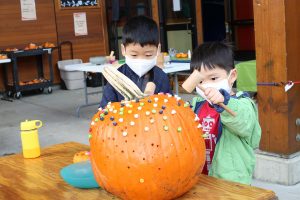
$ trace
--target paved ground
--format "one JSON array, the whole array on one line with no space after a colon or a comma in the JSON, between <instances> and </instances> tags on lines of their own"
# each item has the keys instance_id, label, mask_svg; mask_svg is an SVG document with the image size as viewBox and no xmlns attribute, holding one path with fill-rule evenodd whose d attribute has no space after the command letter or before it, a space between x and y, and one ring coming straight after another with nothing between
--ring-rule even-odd
<instances>
[{"instance_id":1,"label":"paved ground","mask_svg":"<svg viewBox=\"0 0 300 200\"><path fill-rule=\"evenodd\" d=\"M63 142L72 141L88 144L88 137L87 137L90 119L97 110L97 106L93 106L81 109L80 118L75 117L75 111L77 106L84 102L83 94L83 90L73 90L71 91L55 89L52 94L41 94L24 96L19 100L15 100L12 102L0 101L0 114L1 118L0 123L0 156L7 154L17 153L21 151L20 132L19 130L20 122L26 119L38 119L44 122L43 127L39 129L40 142L43 147ZM300 200L300 184L293 186L285 186L263 182L256 180L254 180L252 185L263 188L269 189L275 191L280 200ZM91 98L91 102L100 102L101 95L93 95ZM181 94L184 100L190 100L193 96Z\"/></svg>"}]
</instances>

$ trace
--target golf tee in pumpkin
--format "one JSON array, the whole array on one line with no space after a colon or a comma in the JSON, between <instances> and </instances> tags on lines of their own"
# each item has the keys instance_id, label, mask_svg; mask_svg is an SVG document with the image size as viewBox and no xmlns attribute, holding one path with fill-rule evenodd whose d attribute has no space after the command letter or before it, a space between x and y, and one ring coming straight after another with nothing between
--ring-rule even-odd
<instances>
[{"instance_id":1,"label":"golf tee in pumpkin","mask_svg":"<svg viewBox=\"0 0 300 200\"><path fill-rule=\"evenodd\" d=\"M156 87L155 83L151 82L148 82L146 85L144 92L144 94L149 95L153 95L155 92Z\"/></svg>"},{"instance_id":2,"label":"golf tee in pumpkin","mask_svg":"<svg viewBox=\"0 0 300 200\"><path fill-rule=\"evenodd\" d=\"M123 199L153 199L157 200L164 199L173 199L182 195L192 188L198 182L205 160L205 144L202 135L202 130L197 119L188 102L184 102L180 97L167 94L157 94L141 99L137 99L132 101L109 103L106 108L96 113L91 122L89 139L91 151L90 159L96 180L101 187L111 193Z\"/></svg>"}]
</instances>

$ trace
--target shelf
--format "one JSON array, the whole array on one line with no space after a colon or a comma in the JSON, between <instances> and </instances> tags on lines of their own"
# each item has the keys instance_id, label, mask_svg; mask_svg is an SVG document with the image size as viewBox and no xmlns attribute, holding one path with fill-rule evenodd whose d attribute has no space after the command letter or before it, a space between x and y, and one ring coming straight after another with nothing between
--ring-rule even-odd
<instances>
[{"instance_id":1,"label":"shelf","mask_svg":"<svg viewBox=\"0 0 300 200\"><path fill-rule=\"evenodd\" d=\"M7 51L2 51L2 53L4 53L11 59L12 65L12 70L13 74L12 78L12 82L8 82L8 67L6 64L3 69L5 90L7 94L14 94L15 98L19 99L21 96L21 92L24 91L31 90L48 88L48 93L52 93L52 89L51 86L53 82L52 56L52 50L56 48L42 48L30 50ZM36 58L37 71L38 73L39 80L35 82L33 81L29 82L20 82L18 72L19 74L18 65L18 58L21 57L30 57L28 56L32 56ZM50 76L49 80L45 79L44 76L44 70L43 55L46 54L47 56L48 63L50 72ZM21 83L22 85L19 84Z\"/></svg>"},{"instance_id":2,"label":"shelf","mask_svg":"<svg viewBox=\"0 0 300 200\"><path fill-rule=\"evenodd\" d=\"M0 64L5 63L10 63L11 61L11 59L0 59Z\"/></svg>"},{"instance_id":3,"label":"shelf","mask_svg":"<svg viewBox=\"0 0 300 200\"><path fill-rule=\"evenodd\" d=\"M49 51L51 52L53 48L43 48L39 49L27 50L9 51L2 51L1 53L7 54L10 58L17 57L32 56L44 54L46 52L50 53L49 52Z\"/></svg>"},{"instance_id":4,"label":"shelf","mask_svg":"<svg viewBox=\"0 0 300 200\"><path fill-rule=\"evenodd\" d=\"M191 24L191 19L183 19L185 18L178 19L174 19L170 18L172 19L167 19L166 24L167 25L171 25L186 24Z\"/></svg>"},{"instance_id":5,"label":"shelf","mask_svg":"<svg viewBox=\"0 0 300 200\"><path fill-rule=\"evenodd\" d=\"M37 89L50 87L52 84L50 80L48 80L44 82L30 84L14 86L15 85L10 84L6 85L8 86L8 90L11 91L18 92L20 91L33 90Z\"/></svg>"},{"instance_id":6,"label":"shelf","mask_svg":"<svg viewBox=\"0 0 300 200\"><path fill-rule=\"evenodd\" d=\"M252 19L245 19L241 20L234 20L232 23L233 26L249 26L252 25L250 26L254 25L254 20Z\"/></svg>"}]
</instances>

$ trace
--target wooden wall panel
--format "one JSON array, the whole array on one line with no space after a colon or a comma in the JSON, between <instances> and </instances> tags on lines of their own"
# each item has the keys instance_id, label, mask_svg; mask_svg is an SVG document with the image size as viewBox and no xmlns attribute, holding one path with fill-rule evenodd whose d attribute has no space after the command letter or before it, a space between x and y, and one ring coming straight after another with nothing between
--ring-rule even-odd
<instances>
[{"instance_id":1,"label":"wooden wall panel","mask_svg":"<svg viewBox=\"0 0 300 200\"><path fill-rule=\"evenodd\" d=\"M97 55L104 55L108 54L108 46L107 31L106 22L105 1L100 1L100 8L90 8L72 9L68 9L62 10L58 8L57 4L55 4L55 8L57 25L58 40L59 42L66 41L71 41L73 44L74 54L74 58L78 58L83 59L84 62L88 61L89 57ZM86 12L88 31L88 36L75 36L74 32L74 28L73 13L78 12ZM66 47L63 51L63 58L66 59L70 55L69 51Z\"/></svg>"},{"instance_id":2,"label":"wooden wall panel","mask_svg":"<svg viewBox=\"0 0 300 200\"><path fill-rule=\"evenodd\" d=\"M52 0L40 0L36 1L37 20L31 21L22 21L21 18L20 4L20 0L1 0L0 3L0 49L11 48L15 47L21 49L25 47L28 43L32 42L38 44L48 41L56 44L57 38L55 20L54 5ZM36 73L35 62L33 58L27 58L23 59L19 62L19 72L21 80L30 80L36 77ZM2 70L0 70L0 90L3 90ZM49 75L48 70L48 64L45 67L45 73L47 77ZM59 80L58 72L59 71L55 70L56 77L55 81ZM54 55L54 62L56 57L57 59L57 55Z\"/></svg>"},{"instance_id":3,"label":"wooden wall panel","mask_svg":"<svg viewBox=\"0 0 300 200\"><path fill-rule=\"evenodd\" d=\"M15 47L22 48L27 44L31 42L42 43L46 41L56 43L56 33L55 20L53 2L48 0L42 0L36 1L37 20L31 21L21 21L20 0L0 0L0 21L1 19L0 28L0 42L1 48L11 47Z\"/></svg>"},{"instance_id":4,"label":"wooden wall panel","mask_svg":"<svg viewBox=\"0 0 300 200\"><path fill-rule=\"evenodd\" d=\"M151 1L152 7L152 17L155 22L159 25L159 9L158 0L153 0Z\"/></svg>"}]
</instances>

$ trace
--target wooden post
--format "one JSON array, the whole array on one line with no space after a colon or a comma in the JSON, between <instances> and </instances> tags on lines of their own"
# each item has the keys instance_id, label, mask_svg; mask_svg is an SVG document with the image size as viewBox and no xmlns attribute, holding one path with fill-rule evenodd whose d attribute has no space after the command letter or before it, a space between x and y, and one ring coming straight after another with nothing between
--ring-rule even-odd
<instances>
[{"instance_id":1,"label":"wooden post","mask_svg":"<svg viewBox=\"0 0 300 200\"><path fill-rule=\"evenodd\" d=\"M101 16L102 28L103 26L102 30L102 34L104 39L103 42L104 52L105 50L106 55L109 55L109 41L107 25L107 18L106 9L106 5L105 1L101 1L99 2L101 9Z\"/></svg>"},{"instance_id":2,"label":"wooden post","mask_svg":"<svg viewBox=\"0 0 300 200\"><path fill-rule=\"evenodd\" d=\"M151 1L152 7L152 17L155 22L159 25L159 13L158 4L158 0L153 0Z\"/></svg>"},{"instance_id":3,"label":"wooden post","mask_svg":"<svg viewBox=\"0 0 300 200\"><path fill-rule=\"evenodd\" d=\"M253 0L254 12L255 36L256 48L257 70L257 78L258 82L273 82L300 81L300 75L299 70L300 62L300 57L299 53L300 49L300 23L299 19L300 15L299 11L296 9L300 7L300 0ZM258 86L258 103L260 123L262 128L262 137L260 145L261 150L274 153L288 155L300 151L300 142L296 141L297 131L300 135L300 127L296 127L296 119L300 117L300 86L299 83L286 93L283 87L269 86Z\"/></svg>"},{"instance_id":4,"label":"wooden post","mask_svg":"<svg viewBox=\"0 0 300 200\"><path fill-rule=\"evenodd\" d=\"M196 6L196 13L195 11L196 17L195 15L196 19L197 35L197 43L199 46L202 42L203 44L203 30L202 13L202 0L196 0L195 4Z\"/></svg>"}]
</instances>

